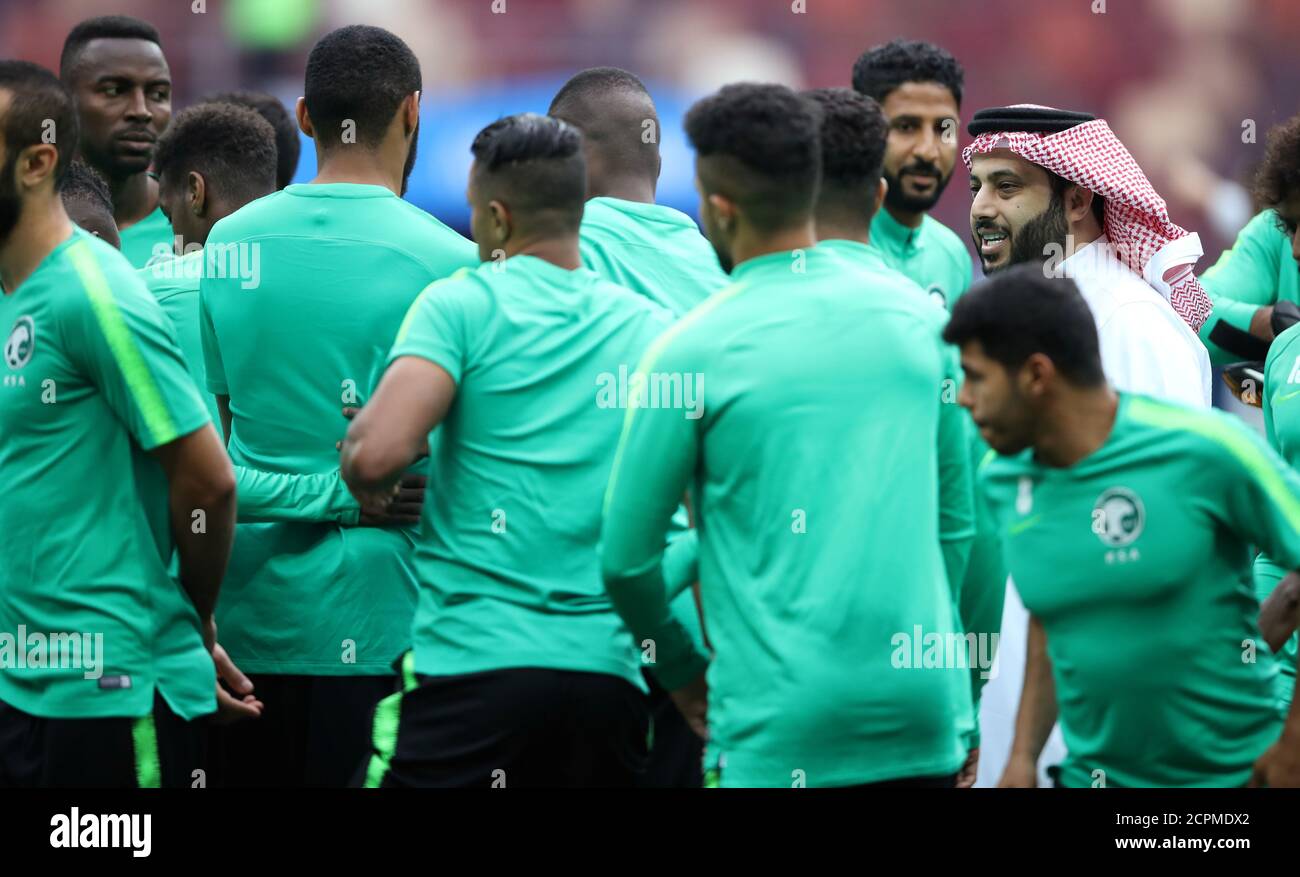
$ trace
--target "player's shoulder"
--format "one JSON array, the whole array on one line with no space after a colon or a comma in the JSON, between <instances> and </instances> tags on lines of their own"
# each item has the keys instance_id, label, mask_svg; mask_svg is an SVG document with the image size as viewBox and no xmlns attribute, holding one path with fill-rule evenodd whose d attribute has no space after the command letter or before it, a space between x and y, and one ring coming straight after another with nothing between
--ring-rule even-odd
<instances>
[{"instance_id":1,"label":"player's shoulder","mask_svg":"<svg viewBox=\"0 0 1300 877\"><path fill-rule=\"evenodd\" d=\"M1141 394L1126 394L1123 427L1127 435L1144 445L1159 444L1163 459L1176 459L1199 468L1206 459L1213 465L1229 460L1245 462L1256 455L1263 440L1236 416L1214 408L1196 408L1171 401Z\"/></svg>"},{"instance_id":2,"label":"player's shoulder","mask_svg":"<svg viewBox=\"0 0 1300 877\"><path fill-rule=\"evenodd\" d=\"M1265 371L1266 377L1272 377L1274 369L1279 363L1290 369L1295 363L1300 362L1296 357L1300 352L1300 322L1281 332L1270 345L1265 363Z\"/></svg>"},{"instance_id":3,"label":"player's shoulder","mask_svg":"<svg viewBox=\"0 0 1300 877\"><path fill-rule=\"evenodd\" d=\"M137 270L117 249L96 236L78 230L74 239L68 242L60 262L57 281L59 298L80 304L108 298L126 298L151 297L144 281Z\"/></svg>"},{"instance_id":4,"label":"player's shoulder","mask_svg":"<svg viewBox=\"0 0 1300 877\"><path fill-rule=\"evenodd\" d=\"M610 280L599 273L589 268L583 267L575 271L575 278L589 284L590 292L601 305L619 315L644 319L649 323L664 329L674 321L674 315L669 309L634 290Z\"/></svg>"},{"instance_id":5,"label":"player's shoulder","mask_svg":"<svg viewBox=\"0 0 1300 877\"><path fill-rule=\"evenodd\" d=\"M149 264L137 270L137 274L154 297L161 302L179 296L198 293L205 263L204 250L196 250L179 257L163 258L151 260Z\"/></svg>"}]
</instances>

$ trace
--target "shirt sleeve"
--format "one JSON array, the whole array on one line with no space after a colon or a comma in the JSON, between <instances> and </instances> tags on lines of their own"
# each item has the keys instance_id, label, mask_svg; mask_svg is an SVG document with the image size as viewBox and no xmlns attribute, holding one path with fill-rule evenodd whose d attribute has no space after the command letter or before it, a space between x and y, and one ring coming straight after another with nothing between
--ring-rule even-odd
<instances>
[{"instance_id":1,"label":"shirt sleeve","mask_svg":"<svg viewBox=\"0 0 1300 877\"><path fill-rule=\"evenodd\" d=\"M205 372L206 390L216 396L228 396L229 392L227 380L210 310L211 283L206 277L200 280L200 336Z\"/></svg>"},{"instance_id":2,"label":"shirt sleeve","mask_svg":"<svg viewBox=\"0 0 1300 877\"><path fill-rule=\"evenodd\" d=\"M675 690L701 674L709 661L681 617L673 613L664 560L667 529L696 467L698 432L709 419L709 403L706 395L703 418L685 418L681 409L637 407L637 387L645 388L645 376L652 371L702 372L698 363L686 364L690 356L676 348L681 339L671 330L651 347L631 380L635 383L605 499L600 550L603 577L613 605L639 643L648 638L655 643L656 661L651 668L665 689Z\"/></svg>"},{"instance_id":3,"label":"shirt sleeve","mask_svg":"<svg viewBox=\"0 0 1300 877\"><path fill-rule=\"evenodd\" d=\"M76 242L67 252L81 281L82 295L72 297L71 311L61 322L72 358L102 394L106 402L141 447L147 451L169 443L209 423L209 415L183 359L171 322L140 280L132 274L113 277L112 283L87 242Z\"/></svg>"},{"instance_id":4,"label":"shirt sleeve","mask_svg":"<svg viewBox=\"0 0 1300 877\"><path fill-rule=\"evenodd\" d=\"M1224 522L1244 543L1256 545L1271 559L1288 570L1300 569L1300 475L1283 461L1257 434L1240 422L1225 415L1221 417L1222 427L1219 444L1227 460L1219 466L1225 496Z\"/></svg>"},{"instance_id":5,"label":"shirt sleeve","mask_svg":"<svg viewBox=\"0 0 1300 877\"><path fill-rule=\"evenodd\" d=\"M463 279L464 275L459 273L450 278L434 282L424 289L412 304L400 327L388 357L389 363L403 356L416 356L432 362L445 370L458 386L472 356L471 339L482 339L487 294Z\"/></svg>"},{"instance_id":6,"label":"shirt sleeve","mask_svg":"<svg viewBox=\"0 0 1300 877\"><path fill-rule=\"evenodd\" d=\"M268 472L237 465L234 469L237 486L238 521L242 523L263 522L328 522L354 526L359 519L360 506L347 489L338 471L305 475Z\"/></svg>"},{"instance_id":7,"label":"shirt sleeve","mask_svg":"<svg viewBox=\"0 0 1300 877\"><path fill-rule=\"evenodd\" d=\"M1276 226L1276 213L1271 209L1258 214L1239 234L1232 247L1224 252L1216 263L1201 276L1200 280L1214 306L1211 316L1200 329L1200 336L1216 365L1238 361L1240 357L1223 350L1208 340L1218 319L1243 331L1248 331L1251 320L1258 308L1275 304L1278 292L1277 284L1280 276L1278 238L1283 234Z\"/></svg>"},{"instance_id":8,"label":"shirt sleeve","mask_svg":"<svg viewBox=\"0 0 1300 877\"><path fill-rule=\"evenodd\" d=\"M967 413L956 402L961 376L957 349L940 341L945 367L939 402L938 452L940 508L939 531L945 566L953 591L957 593L964 576L975 532L974 486L971 463L970 437Z\"/></svg>"},{"instance_id":9,"label":"shirt sleeve","mask_svg":"<svg viewBox=\"0 0 1300 877\"><path fill-rule=\"evenodd\" d=\"M1107 380L1120 391L1151 396L1163 400L1201 409L1208 408L1205 365L1186 337L1170 326L1157 303L1137 301L1125 304L1116 309L1099 332L1100 353Z\"/></svg>"}]
</instances>

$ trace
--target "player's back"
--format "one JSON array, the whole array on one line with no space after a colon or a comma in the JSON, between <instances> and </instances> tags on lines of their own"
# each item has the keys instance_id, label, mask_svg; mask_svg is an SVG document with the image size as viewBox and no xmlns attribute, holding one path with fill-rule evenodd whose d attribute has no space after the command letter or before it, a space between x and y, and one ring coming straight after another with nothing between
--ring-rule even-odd
<instances>
[{"instance_id":1,"label":"player's back","mask_svg":"<svg viewBox=\"0 0 1300 877\"><path fill-rule=\"evenodd\" d=\"M421 589L414 636L418 672L452 674L525 666L610 673L638 683L640 665L629 634L614 611L601 581L597 551L602 500L624 419L628 376L651 341L670 323L670 314L634 293L604 281L586 269L569 271L532 256L519 255L431 286L404 325L391 356L419 356L442 366L457 383L457 398L431 440L428 490L418 555Z\"/></svg>"},{"instance_id":2,"label":"player's back","mask_svg":"<svg viewBox=\"0 0 1300 877\"><path fill-rule=\"evenodd\" d=\"M251 203L215 225L205 248L209 265L201 284L202 333L209 391L230 397L232 425L228 443L233 462L260 470L306 474L332 471L339 465L335 445L347 429L342 407L362 405L380 375L386 353L409 306L428 283L477 262L473 245L426 213L379 186L352 184L296 185ZM345 528L335 524L241 524L223 597L222 624L240 639L224 643L243 669L261 672L341 674L383 672L405 643L405 629L414 597L410 531L396 528ZM340 662L340 642L353 642L358 652Z\"/></svg>"},{"instance_id":3,"label":"player's back","mask_svg":"<svg viewBox=\"0 0 1300 877\"><path fill-rule=\"evenodd\" d=\"M821 248L757 257L733 269L734 284L681 321L647 358L645 369L654 373L695 372L706 380L701 434L702 480L696 487L704 616L715 652L709 687L720 695L710 706L710 720L735 783L764 782L800 766L812 781L834 783L953 772L962 759L954 728L962 678L933 669L913 669L911 647L899 664L899 641L955 630L939 546L937 449L943 375L938 309L885 272L867 283L862 269ZM779 758L796 749L811 762L781 766Z\"/></svg>"},{"instance_id":4,"label":"player's back","mask_svg":"<svg viewBox=\"0 0 1300 877\"><path fill-rule=\"evenodd\" d=\"M598 196L586 202L580 232L581 254L584 265L609 281L634 291L667 308L676 316L680 316L728 283L712 247L687 215L669 207Z\"/></svg>"}]
</instances>

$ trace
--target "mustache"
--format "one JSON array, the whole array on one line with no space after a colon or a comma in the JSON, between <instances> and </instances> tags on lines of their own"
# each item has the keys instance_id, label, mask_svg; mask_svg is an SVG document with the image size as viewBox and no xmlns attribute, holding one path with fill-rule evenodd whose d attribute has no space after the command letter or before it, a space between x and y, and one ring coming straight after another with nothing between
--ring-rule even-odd
<instances>
[{"instance_id":1,"label":"mustache","mask_svg":"<svg viewBox=\"0 0 1300 877\"><path fill-rule=\"evenodd\" d=\"M901 176L909 173L934 175L937 178L942 178L942 174L939 168L934 164L924 160L916 160L900 169L897 175Z\"/></svg>"},{"instance_id":2,"label":"mustache","mask_svg":"<svg viewBox=\"0 0 1300 877\"><path fill-rule=\"evenodd\" d=\"M115 139L136 138L142 138L155 143L158 137L148 127L138 127L134 126L122 129L114 133Z\"/></svg>"},{"instance_id":3,"label":"mustache","mask_svg":"<svg viewBox=\"0 0 1300 877\"><path fill-rule=\"evenodd\" d=\"M1001 232L1009 234L1010 229L999 225L990 219L983 218L976 220L972 230L976 233L986 230Z\"/></svg>"}]
</instances>

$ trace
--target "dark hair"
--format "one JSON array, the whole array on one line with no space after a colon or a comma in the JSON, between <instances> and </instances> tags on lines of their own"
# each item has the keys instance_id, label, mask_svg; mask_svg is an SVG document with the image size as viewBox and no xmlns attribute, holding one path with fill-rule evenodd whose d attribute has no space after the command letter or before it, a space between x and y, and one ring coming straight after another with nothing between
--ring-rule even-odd
<instances>
[{"instance_id":1,"label":"dark hair","mask_svg":"<svg viewBox=\"0 0 1300 877\"><path fill-rule=\"evenodd\" d=\"M96 169L80 159L72 161L63 180L61 195L65 202L72 200L79 200L103 208L111 218L115 214L110 189L106 180Z\"/></svg>"},{"instance_id":2,"label":"dark hair","mask_svg":"<svg viewBox=\"0 0 1300 877\"><path fill-rule=\"evenodd\" d=\"M1041 265L1017 265L974 284L956 303L942 337L950 344L961 345L971 340L980 342L985 354L1009 370L1018 369L1032 354L1041 353L1048 357L1063 377L1076 386L1089 387L1104 383L1105 377L1101 362L1098 337L1092 313L1073 280L1065 277L1046 277Z\"/></svg>"},{"instance_id":3,"label":"dark hair","mask_svg":"<svg viewBox=\"0 0 1300 877\"><path fill-rule=\"evenodd\" d=\"M586 174L581 135L577 129L562 120L533 113L522 113L499 119L482 129L474 139L470 148L475 160L475 174L492 191L499 192L508 199L512 210L522 214L556 213L560 218L560 226L567 230L576 230L580 224L585 198Z\"/></svg>"},{"instance_id":4,"label":"dark hair","mask_svg":"<svg viewBox=\"0 0 1300 877\"><path fill-rule=\"evenodd\" d=\"M615 174L635 173L655 180L659 172L659 149L658 118L653 101L642 81L632 73L616 67L598 67L581 71L569 79L560 89L551 102L548 113L573 125L581 131L586 148L600 156L600 162ZM649 139L644 136L647 119L655 126L654 136Z\"/></svg>"},{"instance_id":5,"label":"dark hair","mask_svg":"<svg viewBox=\"0 0 1300 877\"><path fill-rule=\"evenodd\" d=\"M338 143L339 133L345 120L355 122L357 144L368 147L379 146L404 98L423 88L419 61L406 43L394 34L381 28L361 25L351 25L334 30L322 37L311 50L306 67L304 97L307 109L317 133L316 141L327 149Z\"/></svg>"},{"instance_id":6,"label":"dark hair","mask_svg":"<svg viewBox=\"0 0 1300 877\"><path fill-rule=\"evenodd\" d=\"M689 140L701 159L720 157L734 160L718 170L716 179L700 180L712 191L721 192L734 199L757 229L772 230L788 226L794 217L811 212L821 172L818 106L783 85L742 83L727 86L695 103L687 113L684 124Z\"/></svg>"},{"instance_id":7,"label":"dark hair","mask_svg":"<svg viewBox=\"0 0 1300 877\"><path fill-rule=\"evenodd\" d=\"M3 133L8 161L14 160L17 152L36 144L47 142L48 135L52 134L58 157L54 173L55 191L59 190L75 152L80 132L78 118L72 96L55 75L39 65L23 61L0 61L0 88L11 93L10 103L3 115Z\"/></svg>"},{"instance_id":8,"label":"dark hair","mask_svg":"<svg viewBox=\"0 0 1300 877\"><path fill-rule=\"evenodd\" d=\"M1266 207L1275 207L1300 192L1300 114L1271 129L1268 135L1266 151L1263 162L1257 171L1254 183L1254 191L1259 202Z\"/></svg>"},{"instance_id":9,"label":"dark hair","mask_svg":"<svg viewBox=\"0 0 1300 877\"><path fill-rule=\"evenodd\" d=\"M586 69L579 72L570 78L555 95L548 110L548 114L555 115L557 111L572 103L580 103L602 96L608 92L621 90L649 96L648 92L643 82L636 75L620 68L606 66Z\"/></svg>"},{"instance_id":10,"label":"dark hair","mask_svg":"<svg viewBox=\"0 0 1300 877\"><path fill-rule=\"evenodd\" d=\"M167 178L169 185L176 186L191 170L201 173L211 191L239 205L274 191L276 175L276 149L274 128L252 109L229 103L201 103L184 110L175 117L158 142L154 162L156 175Z\"/></svg>"},{"instance_id":11,"label":"dark hair","mask_svg":"<svg viewBox=\"0 0 1300 877\"><path fill-rule=\"evenodd\" d=\"M853 65L852 84L854 89L883 103L888 94L903 84L910 82L934 82L950 90L959 109L963 98L964 69L947 50L928 42L896 39L888 43L872 47L863 53Z\"/></svg>"},{"instance_id":12,"label":"dark hair","mask_svg":"<svg viewBox=\"0 0 1300 877\"><path fill-rule=\"evenodd\" d=\"M65 39L60 59L60 77L66 82L71 75L81 50L91 41L105 38L138 39L154 43L161 48L160 34L153 25L140 19L122 15L110 15L87 19L74 26Z\"/></svg>"},{"instance_id":13,"label":"dark hair","mask_svg":"<svg viewBox=\"0 0 1300 877\"><path fill-rule=\"evenodd\" d=\"M872 98L846 88L824 88L804 92L805 97L819 106L821 118L820 137L823 182L818 196L823 199L831 196L869 205L881 176L888 124L877 102Z\"/></svg>"},{"instance_id":14,"label":"dark hair","mask_svg":"<svg viewBox=\"0 0 1300 877\"><path fill-rule=\"evenodd\" d=\"M271 94L253 91L241 90L215 94L202 98L201 103L228 103L252 109L271 125L275 132L275 142L277 153L276 189L281 190L291 182L299 162L301 147L297 123L282 102Z\"/></svg>"}]
</instances>

